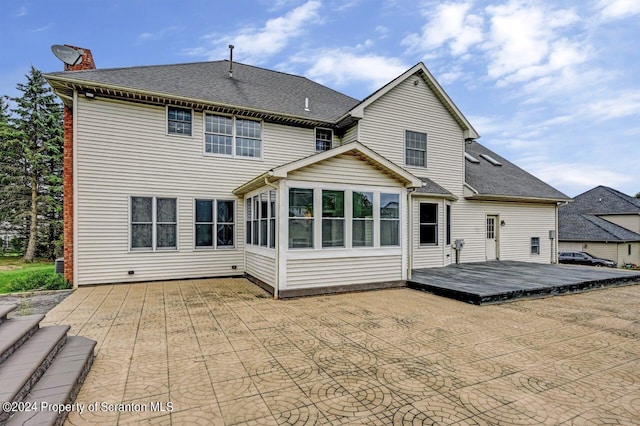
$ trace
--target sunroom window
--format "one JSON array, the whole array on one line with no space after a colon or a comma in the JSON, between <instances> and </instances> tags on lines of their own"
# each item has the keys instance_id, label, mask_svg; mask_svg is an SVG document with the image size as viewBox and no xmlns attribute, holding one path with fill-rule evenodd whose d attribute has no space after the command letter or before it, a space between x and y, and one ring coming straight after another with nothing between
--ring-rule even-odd
<instances>
[{"instance_id":1,"label":"sunroom window","mask_svg":"<svg viewBox=\"0 0 640 426\"><path fill-rule=\"evenodd\" d=\"M313 232L314 222L314 210L313 189L293 188L289 188L289 248L314 248L314 236Z\"/></svg>"},{"instance_id":2,"label":"sunroom window","mask_svg":"<svg viewBox=\"0 0 640 426\"><path fill-rule=\"evenodd\" d=\"M326 190L322 190L322 247L344 247L344 228L345 222L344 213L344 191Z\"/></svg>"},{"instance_id":3,"label":"sunroom window","mask_svg":"<svg viewBox=\"0 0 640 426\"><path fill-rule=\"evenodd\" d=\"M392 194L380 193L380 246L399 246L399 230L400 226L399 203L399 194Z\"/></svg>"},{"instance_id":4,"label":"sunroom window","mask_svg":"<svg viewBox=\"0 0 640 426\"><path fill-rule=\"evenodd\" d=\"M373 212L374 200L372 192L360 192L354 191L352 195L353 206L352 233L352 243L354 247L372 247L374 243L374 221Z\"/></svg>"}]
</instances>

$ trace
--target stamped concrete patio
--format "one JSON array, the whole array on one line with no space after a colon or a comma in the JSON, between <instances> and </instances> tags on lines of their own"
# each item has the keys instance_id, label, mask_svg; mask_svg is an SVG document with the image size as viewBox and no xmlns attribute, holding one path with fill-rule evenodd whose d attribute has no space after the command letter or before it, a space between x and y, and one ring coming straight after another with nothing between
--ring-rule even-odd
<instances>
[{"instance_id":1,"label":"stamped concrete patio","mask_svg":"<svg viewBox=\"0 0 640 426\"><path fill-rule=\"evenodd\" d=\"M96 359L76 402L83 403L129 404L70 414L67 424L311 424L400 424L637 424L640 414L640 286L619 287L553 298L519 301L501 305L475 306L407 288L277 301L244 279L217 279L80 288L48 314L45 322L71 324L71 332L97 340ZM153 411L150 402L172 403L173 411Z\"/></svg>"}]
</instances>

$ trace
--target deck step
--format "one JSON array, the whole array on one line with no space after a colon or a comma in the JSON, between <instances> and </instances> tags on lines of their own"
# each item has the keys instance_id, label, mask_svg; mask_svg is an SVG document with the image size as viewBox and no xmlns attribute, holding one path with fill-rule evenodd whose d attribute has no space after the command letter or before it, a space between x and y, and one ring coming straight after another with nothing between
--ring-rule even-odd
<instances>
[{"instance_id":1,"label":"deck step","mask_svg":"<svg viewBox=\"0 0 640 426\"><path fill-rule=\"evenodd\" d=\"M39 411L15 413L8 421L6 425L62 425L68 413L63 411L60 416L58 412L45 409L58 404L69 404L73 402L93 362L95 341L79 336L69 336L66 344L59 353L46 372L25 398L28 406L39 407Z\"/></svg>"},{"instance_id":2,"label":"deck step","mask_svg":"<svg viewBox=\"0 0 640 426\"><path fill-rule=\"evenodd\" d=\"M18 307L18 305L14 304L0 304L0 324L5 321L7 320L7 315Z\"/></svg>"},{"instance_id":3,"label":"deck step","mask_svg":"<svg viewBox=\"0 0 640 426\"><path fill-rule=\"evenodd\" d=\"M44 318L44 314L37 314L9 319L0 324L0 365L16 350L38 330L40 321Z\"/></svg>"},{"instance_id":4,"label":"deck step","mask_svg":"<svg viewBox=\"0 0 640 426\"><path fill-rule=\"evenodd\" d=\"M35 333L0 366L0 382L2 386L0 390L0 402L13 402L22 401L41 377L64 345L67 339L66 334L70 326L49 326L41 328ZM0 424L8 419L11 413L0 410Z\"/></svg>"}]
</instances>

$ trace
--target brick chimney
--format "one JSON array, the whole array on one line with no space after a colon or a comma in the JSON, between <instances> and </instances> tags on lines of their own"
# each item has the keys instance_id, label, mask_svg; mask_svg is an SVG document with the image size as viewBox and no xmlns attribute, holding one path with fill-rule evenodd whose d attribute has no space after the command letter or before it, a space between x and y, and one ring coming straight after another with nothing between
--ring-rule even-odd
<instances>
[{"instance_id":1,"label":"brick chimney","mask_svg":"<svg viewBox=\"0 0 640 426\"><path fill-rule=\"evenodd\" d=\"M70 45L65 44L65 46L72 48L76 50L82 54L82 60L79 64L75 65L71 65L65 64L64 67L64 71L72 71L85 70L96 69L95 63L91 51L88 49L82 48Z\"/></svg>"},{"instance_id":2,"label":"brick chimney","mask_svg":"<svg viewBox=\"0 0 640 426\"><path fill-rule=\"evenodd\" d=\"M77 284L74 280L74 201L74 175L73 152L74 148L73 131L74 127L73 118L73 108L65 105L63 111L64 140L63 147L63 202L64 258L64 277L76 288ZM91 51L87 49L69 45L64 45L75 49L82 54L82 61L76 65L64 64L64 71L71 71L90 70L96 68Z\"/></svg>"}]
</instances>

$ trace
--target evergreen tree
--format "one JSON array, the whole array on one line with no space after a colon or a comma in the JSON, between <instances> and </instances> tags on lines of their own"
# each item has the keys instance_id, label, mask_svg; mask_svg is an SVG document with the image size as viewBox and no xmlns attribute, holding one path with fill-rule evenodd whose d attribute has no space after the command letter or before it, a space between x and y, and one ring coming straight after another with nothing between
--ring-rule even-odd
<instances>
[{"instance_id":1,"label":"evergreen tree","mask_svg":"<svg viewBox=\"0 0 640 426\"><path fill-rule=\"evenodd\" d=\"M36 251L39 247L40 254L50 257L54 256L54 244L61 234L62 160L63 132L61 107L40 71L32 66L26 84L18 84L17 89L22 92L22 96L10 99L17 105L12 110L13 115L9 117L5 137L0 138L2 156L1 173L4 179L1 190L14 224L22 225L27 237L24 258L25 262L31 262L36 255ZM37 243L40 235L40 245Z\"/></svg>"}]
</instances>

